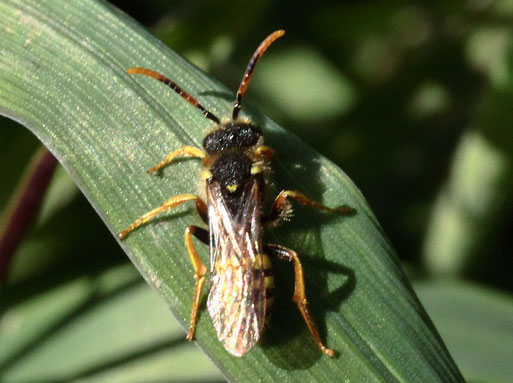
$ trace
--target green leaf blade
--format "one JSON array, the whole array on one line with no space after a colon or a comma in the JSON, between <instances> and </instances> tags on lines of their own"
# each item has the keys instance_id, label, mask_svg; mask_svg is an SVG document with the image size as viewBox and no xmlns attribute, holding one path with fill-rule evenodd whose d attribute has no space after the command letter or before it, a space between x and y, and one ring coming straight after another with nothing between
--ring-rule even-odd
<instances>
[{"instance_id":1,"label":"green leaf blade","mask_svg":"<svg viewBox=\"0 0 513 383\"><path fill-rule=\"evenodd\" d=\"M127 17L105 4L91 1L72 2L19 0L0 3L0 19L5 37L0 44L0 111L30 128L64 165L114 235L136 218L173 195L197 190L199 167L194 161L183 161L166 169L163 177L152 177L144 172L169 152L186 144L199 145L209 125L202 115L170 90L152 79L125 74L130 66L146 66L166 74L199 98L204 106L220 117L228 115L232 104L223 96L232 94L165 47ZM198 342L231 381L334 381L338 380L376 382L401 381L463 381L461 376L400 269L396 256L360 192L338 168L259 113L245 106L244 112L262 126L267 143L282 154L275 163L274 176L280 187L301 189L305 194L330 206L346 203L356 208L357 214L351 217L336 217L298 208L294 223L271 233L272 240L297 250L305 268L307 292L315 320L327 345L340 351L339 357L332 359L322 356L313 343L297 311L290 302L290 285L277 292L276 316L263 344L242 358L231 357L218 342L206 311L201 314L196 335ZM194 282L192 269L183 244L183 232L187 224L200 222L188 206L172 212L135 232L121 244L138 269L166 301L185 327L188 323ZM290 265L277 265L277 275L287 282L293 282ZM201 255L206 262L208 249L201 248Z\"/></svg>"}]
</instances>

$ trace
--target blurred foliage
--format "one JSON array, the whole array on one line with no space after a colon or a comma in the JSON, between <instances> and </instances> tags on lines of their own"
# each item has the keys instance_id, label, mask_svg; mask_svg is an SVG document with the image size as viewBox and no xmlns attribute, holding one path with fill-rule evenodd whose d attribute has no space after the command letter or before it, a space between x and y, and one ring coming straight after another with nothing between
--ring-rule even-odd
<instances>
[{"instance_id":1,"label":"blurred foliage","mask_svg":"<svg viewBox=\"0 0 513 383\"><path fill-rule=\"evenodd\" d=\"M436 276L449 275L455 280L472 280L507 292L492 299L499 306L511 307L513 252L512 176L513 128L513 6L510 0L471 0L420 2L315 2L269 2L201 1L187 2L156 0L144 2L112 1L149 28L168 45L234 90L250 55L263 36L280 27L288 33L260 64L247 99L343 168L363 192L412 277L423 278L420 296L424 299L429 288L437 293L452 292L450 285L429 285ZM22 311L25 299L38 299L38 295L78 278L87 278L127 261L125 256L62 171L56 177L44 215L18 253L10 275L9 291L19 290L18 298L2 303ZM464 315L470 306L486 311L491 299L486 293L465 306L456 304L466 296L466 290L459 285L457 298L429 311L466 378L481 381L506 381L503 376L477 375L471 361L484 349L492 349L496 338L511 336L511 317L503 316L505 325L496 327L491 315L480 315L476 323ZM0 208L6 204L38 144L36 139L13 122L0 120L1 170ZM471 333L492 327L497 335L473 343L460 333L457 339L443 330L448 317L460 322L467 318ZM497 371L507 371L508 360L496 359ZM13 317L3 318L0 326L13 326ZM61 278L46 278L57 273Z\"/></svg>"},{"instance_id":2,"label":"blurred foliage","mask_svg":"<svg viewBox=\"0 0 513 383\"><path fill-rule=\"evenodd\" d=\"M455 359L458 363L468 382L510 382L513 375L513 324L511 319L513 315L513 301L511 297L476 285L450 278L443 280L431 280L419 282L414 286L425 307L428 311Z\"/></svg>"}]
</instances>

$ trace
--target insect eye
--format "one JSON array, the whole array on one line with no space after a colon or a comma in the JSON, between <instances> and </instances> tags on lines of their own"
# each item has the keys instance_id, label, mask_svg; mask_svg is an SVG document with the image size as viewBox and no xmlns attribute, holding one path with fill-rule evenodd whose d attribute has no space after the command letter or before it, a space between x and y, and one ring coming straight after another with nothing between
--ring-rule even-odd
<instances>
[{"instance_id":1,"label":"insect eye","mask_svg":"<svg viewBox=\"0 0 513 383\"><path fill-rule=\"evenodd\" d=\"M237 125L233 128L236 133L237 141L238 146L243 147L249 147L253 146L257 143L259 139L262 134L260 128L249 124L245 124L241 125Z\"/></svg>"},{"instance_id":2,"label":"insect eye","mask_svg":"<svg viewBox=\"0 0 513 383\"><path fill-rule=\"evenodd\" d=\"M223 138L225 131L220 129L213 132L209 134L204 138L203 142L203 146L207 153L211 154L219 151L223 148L224 138Z\"/></svg>"}]
</instances>

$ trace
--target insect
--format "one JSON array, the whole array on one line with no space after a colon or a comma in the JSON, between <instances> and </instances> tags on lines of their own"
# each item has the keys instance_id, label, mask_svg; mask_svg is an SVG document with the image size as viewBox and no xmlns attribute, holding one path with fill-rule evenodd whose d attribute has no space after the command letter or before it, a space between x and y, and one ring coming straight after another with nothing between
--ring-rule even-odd
<instances>
[{"instance_id":1,"label":"insect","mask_svg":"<svg viewBox=\"0 0 513 383\"><path fill-rule=\"evenodd\" d=\"M291 216L291 199L303 205L331 212L349 214L354 210L346 205L333 209L313 201L298 191L285 190L279 193L266 216L262 212L262 194L266 185L266 177L274 150L263 145L262 130L248 119L239 117L241 103L257 63L263 54L273 42L284 34L284 30L278 30L269 35L258 47L250 60L238 89L231 118L221 120L205 108L194 98L165 76L150 69L136 67L128 69L128 74L139 74L151 77L166 84L214 123L213 130L203 139L203 150L190 146L185 146L169 154L148 172L155 173L179 157L195 157L202 160L205 169L203 173L206 192L206 203L198 196L191 194L176 195L139 218L117 235L122 240L136 228L146 223L162 212L172 209L188 201L194 201L201 218L208 226L208 230L190 224L185 231L185 243L195 272L194 276L196 280L187 340L193 340L201 294L207 269L194 247L192 235L210 247L210 288L207 304L208 310L219 339L227 351L235 356L240 357L253 348L259 340L268 320L273 296L274 281L269 256L293 262L295 273L295 287L293 298L309 330L320 350L333 358L336 352L324 345L308 310L302 266L296 252L276 244L264 245L262 241L263 224L276 224Z\"/></svg>"}]
</instances>

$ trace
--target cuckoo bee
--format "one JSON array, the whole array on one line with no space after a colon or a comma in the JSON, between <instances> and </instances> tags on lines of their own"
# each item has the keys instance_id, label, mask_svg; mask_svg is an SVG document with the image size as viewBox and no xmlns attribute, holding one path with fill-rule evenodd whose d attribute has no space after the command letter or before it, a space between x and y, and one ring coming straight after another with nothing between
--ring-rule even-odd
<instances>
[{"instance_id":1,"label":"cuckoo bee","mask_svg":"<svg viewBox=\"0 0 513 383\"><path fill-rule=\"evenodd\" d=\"M195 284L189 329L186 339L193 340L201 294L207 269L194 246L192 236L210 247L210 288L207 304L209 313L220 341L228 352L235 356L240 357L253 348L260 338L268 320L273 296L274 279L272 274L270 256L293 262L295 273L295 287L293 298L309 330L320 350L333 358L336 352L324 345L308 310L302 266L296 252L276 244L262 244L263 225L277 223L287 217L291 211L290 199L303 205L331 212L348 214L353 211L350 207L330 208L309 199L299 191L283 190L276 198L267 216L262 213L262 195L266 182L265 172L274 153L272 149L263 145L261 129L249 120L239 117L241 103L257 63L265 51L273 42L285 33L281 29L268 36L257 48L250 61L238 89L231 118L222 121L174 82L163 75L150 69L136 67L128 69L128 73L148 76L166 84L214 123L214 129L203 139L203 150L190 146L185 146L169 154L148 172L155 173L179 157L194 157L203 160L206 195L206 204L200 197L190 194L177 195L140 217L122 231L118 236L122 240L136 228L146 223L162 212L172 209L188 201L194 201L200 216L208 226L208 230L192 225L185 229L185 243L194 271Z\"/></svg>"}]
</instances>

